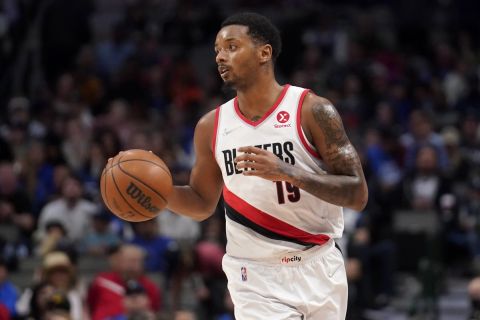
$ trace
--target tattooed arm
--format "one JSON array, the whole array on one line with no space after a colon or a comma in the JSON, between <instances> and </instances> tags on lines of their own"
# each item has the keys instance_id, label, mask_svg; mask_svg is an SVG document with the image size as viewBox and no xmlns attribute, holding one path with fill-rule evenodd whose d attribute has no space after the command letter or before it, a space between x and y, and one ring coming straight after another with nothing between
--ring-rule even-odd
<instances>
[{"instance_id":1,"label":"tattooed arm","mask_svg":"<svg viewBox=\"0 0 480 320\"><path fill-rule=\"evenodd\" d=\"M305 98L302 110L302 126L308 138L315 146L327 168L327 174L323 175L313 174L304 171L291 168L288 181L302 189L330 203L354 209L360 211L365 207L368 199L368 190L358 154L346 135L341 118L335 108L328 100L309 93Z\"/></svg>"},{"instance_id":2,"label":"tattooed arm","mask_svg":"<svg viewBox=\"0 0 480 320\"><path fill-rule=\"evenodd\" d=\"M311 173L281 160L271 152L252 146L242 147L237 150L242 153L234 159L238 168L252 170L244 170L242 175L256 176L273 181L286 181L321 199L333 204L344 207L348 207L358 211L362 211L368 201L368 192L363 172L358 155L347 137L340 117L333 105L327 100L310 93L305 98L301 116L303 128L308 140L312 142L320 154L326 166L326 174Z\"/></svg>"}]
</instances>

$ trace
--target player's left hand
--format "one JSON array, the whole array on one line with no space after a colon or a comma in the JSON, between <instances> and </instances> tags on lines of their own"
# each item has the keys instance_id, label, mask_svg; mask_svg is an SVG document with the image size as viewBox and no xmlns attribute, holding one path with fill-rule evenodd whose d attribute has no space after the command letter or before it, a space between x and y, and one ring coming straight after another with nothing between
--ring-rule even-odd
<instances>
[{"instance_id":1,"label":"player's left hand","mask_svg":"<svg viewBox=\"0 0 480 320\"><path fill-rule=\"evenodd\" d=\"M257 147L249 146L245 147L241 147L237 150L244 153L235 158L234 160L238 169L242 169L245 176L256 176L273 181L287 181L290 174L294 167L290 164L283 161L273 153Z\"/></svg>"}]
</instances>

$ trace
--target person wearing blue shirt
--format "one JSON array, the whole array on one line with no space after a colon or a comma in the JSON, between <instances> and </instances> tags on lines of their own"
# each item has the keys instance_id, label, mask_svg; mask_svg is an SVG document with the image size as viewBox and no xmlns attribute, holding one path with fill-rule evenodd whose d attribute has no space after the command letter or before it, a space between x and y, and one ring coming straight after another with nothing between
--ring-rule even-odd
<instances>
[{"instance_id":1,"label":"person wearing blue shirt","mask_svg":"<svg viewBox=\"0 0 480 320\"><path fill-rule=\"evenodd\" d=\"M160 272L166 276L170 275L177 265L179 254L178 244L171 238L162 236L158 234L159 227L158 222L156 219L146 221L137 223L134 224L134 229L135 235L131 242L143 248L146 252L145 267L148 272Z\"/></svg>"},{"instance_id":2,"label":"person wearing blue shirt","mask_svg":"<svg viewBox=\"0 0 480 320\"><path fill-rule=\"evenodd\" d=\"M8 270L5 261L0 259L0 303L4 305L8 310L11 317L15 316L16 312L15 305L18 298L18 292L16 287L7 279L8 275Z\"/></svg>"}]
</instances>

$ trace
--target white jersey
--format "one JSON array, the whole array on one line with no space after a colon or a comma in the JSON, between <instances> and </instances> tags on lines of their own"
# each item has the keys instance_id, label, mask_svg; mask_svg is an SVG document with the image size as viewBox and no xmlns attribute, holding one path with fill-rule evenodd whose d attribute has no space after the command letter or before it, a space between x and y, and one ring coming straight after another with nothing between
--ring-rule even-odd
<instances>
[{"instance_id":1,"label":"white jersey","mask_svg":"<svg viewBox=\"0 0 480 320\"><path fill-rule=\"evenodd\" d=\"M341 237L343 230L343 213L341 207L328 203L284 181L273 182L262 178L242 175L242 170L235 167L233 160L238 154L238 148L244 146L256 146L272 152L284 161L312 173L323 173L319 156L313 145L306 138L301 125L301 111L303 100L309 90L303 88L286 85L277 101L259 121L252 122L241 114L236 97L217 108L213 141L213 150L215 158L222 171L224 186L223 192L226 216L227 254L234 257L250 259L262 259L287 253L326 243L329 239Z\"/></svg>"}]
</instances>

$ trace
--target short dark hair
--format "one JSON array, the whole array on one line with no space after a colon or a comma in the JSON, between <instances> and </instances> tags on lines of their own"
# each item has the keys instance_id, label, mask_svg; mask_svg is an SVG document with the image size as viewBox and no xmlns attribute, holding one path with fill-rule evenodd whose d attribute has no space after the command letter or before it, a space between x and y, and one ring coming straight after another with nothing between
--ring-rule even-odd
<instances>
[{"instance_id":1,"label":"short dark hair","mask_svg":"<svg viewBox=\"0 0 480 320\"><path fill-rule=\"evenodd\" d=\"M277 28L269 19L262 15L251 12L241 12L233 15L227 18L222 22L221 27L232 25L240 25L248 27L248 35L252 37L254 40L264 44L270 44L272 47L272 61L275 62L281 51L282 47L282 43L279 30Z\"/></svg>"}]
</instances>

